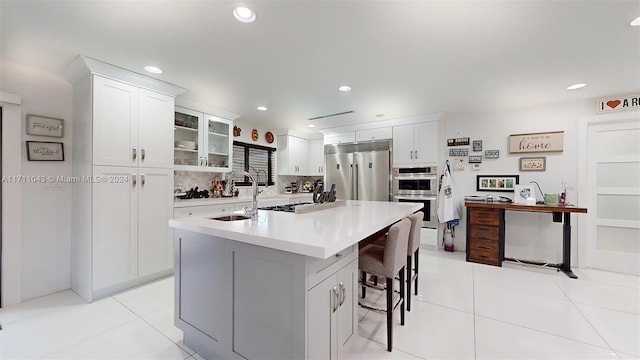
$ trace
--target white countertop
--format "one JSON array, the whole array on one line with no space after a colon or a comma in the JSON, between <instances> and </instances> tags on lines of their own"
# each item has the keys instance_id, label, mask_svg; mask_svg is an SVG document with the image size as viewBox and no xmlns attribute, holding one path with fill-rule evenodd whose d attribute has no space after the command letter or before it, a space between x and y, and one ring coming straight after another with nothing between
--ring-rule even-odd
<instances>
[{"instance_id":1,"label":"white countertop","mask_svg":"<svg viewBox=\"0 0 640 360\"><path fill-rule=\"evenodd\" d=\"M382 202L375 201L347 201L347 205L303 214L259 210L257 219L225 222L202 217L169 220L169 224L173 228L230 239L241 242L323 259L331 256L420 209L423 205L416 203Z\"/></svg>"}]
</instances>

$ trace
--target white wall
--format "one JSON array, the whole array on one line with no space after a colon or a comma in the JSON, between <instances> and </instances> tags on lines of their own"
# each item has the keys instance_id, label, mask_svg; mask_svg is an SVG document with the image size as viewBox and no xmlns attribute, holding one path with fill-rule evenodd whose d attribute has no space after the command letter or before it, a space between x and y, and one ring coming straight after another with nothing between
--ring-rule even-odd
<instances>
[{"instance_id":1,"label":"white wall","mask_svg":"<svg viewBox=\"0 0 640 360\"><path fill-rule=\"evenodd\" d=\"M520 184L525 184L532 180L539 183L543 191L550 193L558 193L562 191L562 181L571 181L577 188L578 180L578 143L579 117L595 113L595 101L580 101L570 103L546 105L517 109L468 114L458 113L447 113L441 123L445 128L443 144L446 159L450 159L445 139L463 137L483 141L483 150L500 150L500 159L483 159L480 171L473 171L465 160L465 171L452 171L453 178L461 195L486 195L491 193L483 192L476 192L476 175L520 175ZM562 223L552 223L551 214L508 211L506 215L506 230L505 256L533 260L549 261L558 263L562 262ZM520 154L509 155L508 150L508 138L510 134L544 132L564 130L564 151L560 153ZM546 156L546 172L519 172L519 158L532 155ZM464 252L466 243L466 213L456 230L455 249ZM580 215L573 214L572 219L572 264L576 265L578 236L577 232ZM576 190L568 192L568 201L581 205L581 195ZM513 193L493 193L494 196L503 194L513 199ZM474 154L469 145L470 155Z\"/></svg>"},{"instance_id":2,"label":"white wall","mask_svg":"<svg viewBox=\"0 0 640 360\"><path fill-rule=\"evenodd\" d=\"M21 152L12 156L20 156L22 160L22 174L15 175L36 176L62 175L71 176L72 86L59 76L21 65L4 61L0 63L0 71L1 77L0 90L22 96L22 113ZM71 213L71 184L46 183L24 183L22 187L22 234L21 253L8 256L21 256L21 279L4 279L9 282L21 281L21 301L70 288L70 235ZM33 162L27 161L25 140L64 142L65 162ZM64 119L64 139L26 135L26 114L34 114Z\"/></svg>"}]
</instances>

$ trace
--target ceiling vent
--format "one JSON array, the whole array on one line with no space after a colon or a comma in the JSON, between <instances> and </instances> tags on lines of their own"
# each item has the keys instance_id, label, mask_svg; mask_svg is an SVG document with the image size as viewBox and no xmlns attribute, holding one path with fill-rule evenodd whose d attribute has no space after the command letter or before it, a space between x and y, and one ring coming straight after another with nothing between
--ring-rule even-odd
<instances>
[{"instance_id":1,"label":"ceiling vent","mask_svg":"<svg viewBox=\"0 0 640 360\"><path fill-rule=\"evenodd\" d=\"M337 113L326 115L310 118L307 120L314 120L326 118L342 115L353 113L355 112L352 110L350 111L349 111Z\"/></svg>"}]
</instances>

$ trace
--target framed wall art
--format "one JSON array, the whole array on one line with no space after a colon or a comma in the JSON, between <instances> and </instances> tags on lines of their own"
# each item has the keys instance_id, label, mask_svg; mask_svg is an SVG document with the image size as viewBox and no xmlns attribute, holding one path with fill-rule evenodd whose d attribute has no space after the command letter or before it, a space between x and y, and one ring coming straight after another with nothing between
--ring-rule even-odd
<instances>
[{"instance_id":1,"label":"framed wall art","mask_svg":"<svg viewBox=\"0 0 640 360\"><path fill-rule=\"evenodd\" d=\"M474 152L478 152L482 151L482 140L474 140L472 143L472 147Z\"/></svg>"},{"instance_id":2,"label":"framed wall art","mask_svg":"<svg viewBox=\"0 0 640 360\"><path fill-rule=\"evenodd\" d=\"M546 167L546 157L521 157L519 160L519 171L545 171Z\"/></svg>"},{"instance_id":3,"label":"framed wall art","mask_svg":"<svg viewBox=\"0 0 640 360\"><path fill-rule=\"evenodd\" d=\"M557 131L555 132L534 133L524 134L515 134L509 136L509 153L526 153L549 152L563 152L563 141L564 131Z\"/></svg>"},{"instance_id":4,"label":"framed wall art","mask_svg":"<svg viewBox=\"0 0 640 360\"><path fill-rule=\"evenodd\" d=\"M515 188L519 181L519 175L477 175L477 191L492 191L513 192Z\"/></svg>"},{"instance_id":5,"label":"framed wall art","mask_svg":"<svg viewBox=\"0 0 640 360\"><path fill-rule=\"evenodd\" d=\"M485 159L495 159L499 158L499 150L486 150L484 155Z\"/></svg>"},{"instance_id":6,"label":"framed wall art","mask_svg":"<svg viewBox=\"0 0 640 360\"><path fill-rule=\"evenodd\" d=\"M26 141L27 149L28 161L64 161L64 154L63 143L59 142L48 142Z\"/></svg>"},{"instance_id":7,"label":"framed wall art","mask_svg":"<svg viewBox=\"0 0 640 360\"><path fill-rule=\"evenodd\" d=\"M26 134L31 135L44 136L61 138L64 136L63 132L63 128L64 120L60 119L29 114L27 116Z\"/></svg>"}]
</instances>

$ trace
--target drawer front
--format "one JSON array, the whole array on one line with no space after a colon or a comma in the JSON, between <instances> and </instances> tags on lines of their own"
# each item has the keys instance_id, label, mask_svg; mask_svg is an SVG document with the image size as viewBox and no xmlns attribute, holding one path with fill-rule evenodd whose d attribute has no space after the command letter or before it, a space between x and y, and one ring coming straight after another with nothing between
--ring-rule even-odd
<instances>
[{"instance_id":1,"label":"drawer front","mask_svg":"<svg viewBox=\"0 0 640 360\"><path fill-rule=\"evenodd\" d=\"M307 267L308 290L331 274L335 273L338 269L356 259L357 259L357 244L349 247L326 259L322 259L307 257Z\"/></svg>"},{"instance_id":2,"label":"drawer front","mask_svg":"<svg viewBox=\"0 0 640 360\"><path fill-rule=\"evenodd\" d=\"M499 249L499 245L498 241L491 240L482 238L471 238L469 246L472 251L481 251L492 252L497 254Z\"/></svg>"},{"instance_id":3,"label":"drawer front","mask_svg":"<svg viewBox=\"0 0 640 360\"><path fill-rule=\"evenodd\" d=\"M234 204L226 204L224 205L214 205L198 206L188 207L174 208L174 218L200 217L204 217L210 215L215 215L221 213L234 211Z\"/></svg>"},{"instance_id":4,"label":"drawer front","mask_svg":"<svg viewBox=\"0 0 640 360\"><path fill-rule=\"evenodd\" d=\"M501 266L499 259L499 253L497 249L489 250L476 248L478 249L469 249L467 252L467 261L475 262L497 266Z\"/></svg>"},{"instance_id":5,"label":"drawer front","mask_svg":"<svg viewBox=\"0 0 640 360\"><path fill-rule=\"evenodd\" d=\"M500 211L501 210L497 209L471 208L470 213L469 220L470 224L491 225L499 226L500 220Z\"/></svg>"},{"instance_id":6,"label":"drawer front","mask_svg":"<svg viewBox=\"0 0 640 360\"><path fill-rule=\"evenodd\" d=\"M469 230L470 234L472 240L481 239L494 242L497 244L499 240L499 227L495 226L477 225L471 225Z\"/></svg>"}]
</instances>

